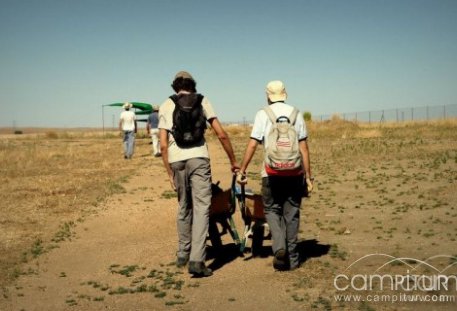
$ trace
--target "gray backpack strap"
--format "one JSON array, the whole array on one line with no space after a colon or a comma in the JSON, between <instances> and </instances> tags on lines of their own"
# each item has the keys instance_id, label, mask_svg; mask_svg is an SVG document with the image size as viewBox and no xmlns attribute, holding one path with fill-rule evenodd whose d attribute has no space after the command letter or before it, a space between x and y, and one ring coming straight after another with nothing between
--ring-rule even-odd
<instances>
[{"instance_id":1,"label":"gray backpack strap","mask_svg":"<svg viewBox=\"0 0 457 311\"><path fill-rule=\"evenodd\" d=\"M264 109L264 110L272 123L276 123L276 116L270 106L266 106ZM292 112L289 117L290 124L294 125L299 112L297 108L294 107Z\"/></svg>"},{"instance_id":2,"label":"gray backpack strap","mask_svg":"<svg viewBox=\"0 0 457 311\"><path fill-rule=\"evenodd\" d=\"M276 122L276 118L277 120L276 116L271 108L272 107L267 106L265 108L264 106L264 111L265 111L272 124L275 124Z\"/></svg>"},{"instance_id":3,"label":"gray backpack strap","mask_svg":"<svg viewBox=\"0 0 457 311\"><path fill-rule=\"evenodd\" d=\"M297 109L294 107L292 112L289 117L290 122L291 122L290 124L294 125L296 121L297 116L299 112L298 109Z\"/></svg>"}]
</instances>

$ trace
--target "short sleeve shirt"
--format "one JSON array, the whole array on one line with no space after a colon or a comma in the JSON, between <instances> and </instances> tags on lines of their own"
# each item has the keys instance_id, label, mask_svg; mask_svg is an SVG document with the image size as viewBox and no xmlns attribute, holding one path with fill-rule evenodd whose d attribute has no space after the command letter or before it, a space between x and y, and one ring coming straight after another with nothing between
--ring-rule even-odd
<instances>
[{"instance_id":1,"label":"short sleeve shirt","mask_svg":"<svg viewBox=\"0 0 457 311\"><path fill-rule=\"evenodd\" d=\"M129 110L123 110L125 111L121 112L120 119L123 132L124 131L134 131L135 129L135 115L133 111Z\"/></svg>"},{"instance_id":2,"label":"short sleeve shirt","mask_svg":"<svg viewBox=\"0 0 457 311\"><path fill-rule=\"evenodd\" d=\"M151 113L148 118L148 124L149 124L151 128L157 128L158 126L158 113L159 112L155 111Z\"/></svg>"},{"instance_id":3,"label":"short sleeve shirt","mask_svg":"<svg viewBox=\"0 0 457 311\"><path fill-rule=\"evenodd\" d=\"M209 158L209 154L207 145L205 139L202 145L197 146L188 148L180 148L176 143L171 132L173 125L173 112L175 108L175 103L169 98L160 106L159 113L159 129L163 129L167 130L168 134L169 143L168 148L168 159L169 163L187 160L193 158ZM202 105L205 116L207 120L212 119L217 117L212 106L209 100L205 96L202 101Z\"/></svg>"},{"instance_id":4,"label":"short sleeve shirt","mask_svg":"<svg viewBox=\"0 0 457 311\"><path fill-rule=\"evenodd\" d=\"M253 128L251 132L251 138L256 140L263 144L265 149L268 145L268 134L271 128L272 124L267 115L263 109L258 111L255 117ZM289 117L293 110L293 106L286 104L282 102L277 102L270 105L270 107L274 113L278 117L284 116ZM305 122L303 117L301 113L299 112L296 119L295 126L296 131L297 135L299 141L306 139L308 134ZM263 164L261 173L262 177L266 177L267 175L265 171L264 165Z\"/></svg>"}]
</instances>

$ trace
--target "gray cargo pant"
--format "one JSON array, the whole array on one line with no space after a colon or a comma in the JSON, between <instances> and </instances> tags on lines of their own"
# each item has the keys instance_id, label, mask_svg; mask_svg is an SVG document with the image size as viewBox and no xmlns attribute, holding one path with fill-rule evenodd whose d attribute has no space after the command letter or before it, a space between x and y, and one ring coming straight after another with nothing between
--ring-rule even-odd
<instances>
[{"instance_id":1,"label":"gray cargo pant","mask_svg":"<svg viewBox=\"0 0 457 311\"><path fill-rule=\"evenodd\" d=\"M174 175L174 180L177 190L179 206L177 215L178 247L177 257L185 257L189 256L190 261L204 262L206 257L206 239L208 231L209 219L209 214L211 202L211 175L210 162L208 158L193 158L188 160L171 163L171 168Z\"/></svg>"},{"instance_id":2,"label":"gray cargo pant","mask_svg":"<svg viewBox=\"0 0 457 311\"><path fill-rule=\"evenodd\" d=\"M272 249L274 254L281 249L287 250L291 269L299 265L299 255L297 247L301 201L303 192L303 175L298 176L271 176L262 178L262 196L265 213L265 217L269 226L272 237Z\"/></svg>"}]
</instances>

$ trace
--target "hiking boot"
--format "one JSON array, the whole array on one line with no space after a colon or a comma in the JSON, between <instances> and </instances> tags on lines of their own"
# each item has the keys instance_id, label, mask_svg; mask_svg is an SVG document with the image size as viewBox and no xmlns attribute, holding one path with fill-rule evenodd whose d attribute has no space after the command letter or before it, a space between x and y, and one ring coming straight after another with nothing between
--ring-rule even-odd
<instances>
[{"instance_id":1,"label":"hiking boot","mask_svg":"<svg viewBox=\"0 0 457 311\"><path fill-rule=\"evenodd\" d=\"M290 266L288 270L290 271L293 271L299 268L300 268L300 264L298 263L299 264L291 265Z\"/></svg>"},{"instance_id":2,"label":"hiking boot","mask_svg":"<svg viewBox=\"0 0 457 311\"><path fill-rule=\"evenodd\" d=\"M189 260L189 257L187 256L183 257L177 257L176 264L177 267L180 268L185 267Z\"/></svg>"},{"instance_id":3,"label":"hiking boot","mask_svg":"<svg viewBox=\"0 0 457 311\"><path fill-rule=\"evenodd\" d=\"M213 274L211 269L207 268L203 262L190 261L188 270L190 274L192 274L196 277L207 277L212 275Z\"/></svg>"},{"instance_id":4,"label":"hiking boot","mask_svg":"<svg viewBox=\"0 0 457 311\"><path fill-rule=\"evenodd\" d=\"M283 271L288 269L287 264L287 254L285 250L284 249L280 249L275 253L273 261L273 267L277 270Z\"/></svg>"}]
</instances>

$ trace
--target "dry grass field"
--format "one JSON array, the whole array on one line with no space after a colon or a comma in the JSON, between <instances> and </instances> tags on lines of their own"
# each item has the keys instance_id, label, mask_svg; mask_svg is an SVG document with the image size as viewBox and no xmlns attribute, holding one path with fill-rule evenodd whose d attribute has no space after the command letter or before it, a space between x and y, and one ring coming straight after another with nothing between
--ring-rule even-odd
<instances>
[{"instance_id":1,"label":"dry grass field","mask_svg":"<svg viewBox=\"0 0 457 311\"><path fill-rule=\"evenodd\" d=\"M424 290L380 287L378 279L366 290L366 279L354 275L406 275L403 285L413 283L411 275L457 275L457 122L453 120L422 123L378 124L357 124L334 117L331 121L309 124L312 169L316 179L316 189L302 204L301 217L300 248L304 261L299 269L289 272L274 272L271 265L270 242L267 237L258 257L238 256L235 245L228 235L223 236L224 248L217 253L208 241L208 262L216 272L212 277L195 280L170 264L174 259L176 236L175 224L176 198L170 190L160 158L152 157L148 137L137 138L136 153L131 161L123 159L120 138L117 133L81 132L47 130L42 132L0 136L0 310L271 310L455 310L457 301L436 301L432 299L455 299L457 292L455 279L445 287ZM211 133L209 143L214 180L226 186L230 183L227 158ZM238 158L242 158L249 134L249 128L227 127ZM256 191L260 189L259 171L263 155L259 149L248 171L249 187ZM414 296L434 301L418 302L395 301ZM243 232L237 211L238 232Z\"/></svg>"},{"instance_id":2,"label":"dry grass field","mask_svg":"<svg viewBox=\"0 0 457 311\"><path fill-rule=\"evenodd\" d=\"M70 232L71 227L88 215L94 212L107 196L123 190L121 183L132 173L132 168L116 162L121 151L119 144L114 144L112 139L103 139L99 133L72 132L47 130L40 133L17 135L4 135L0 141L1 181L0 204L1 208L0 247L1 252L0 265L2 278L0 279L2 287L22 273L20 264L28 261L55 246L48 242L58 242L71 237Z\"/></svg>"}]
</instances>

